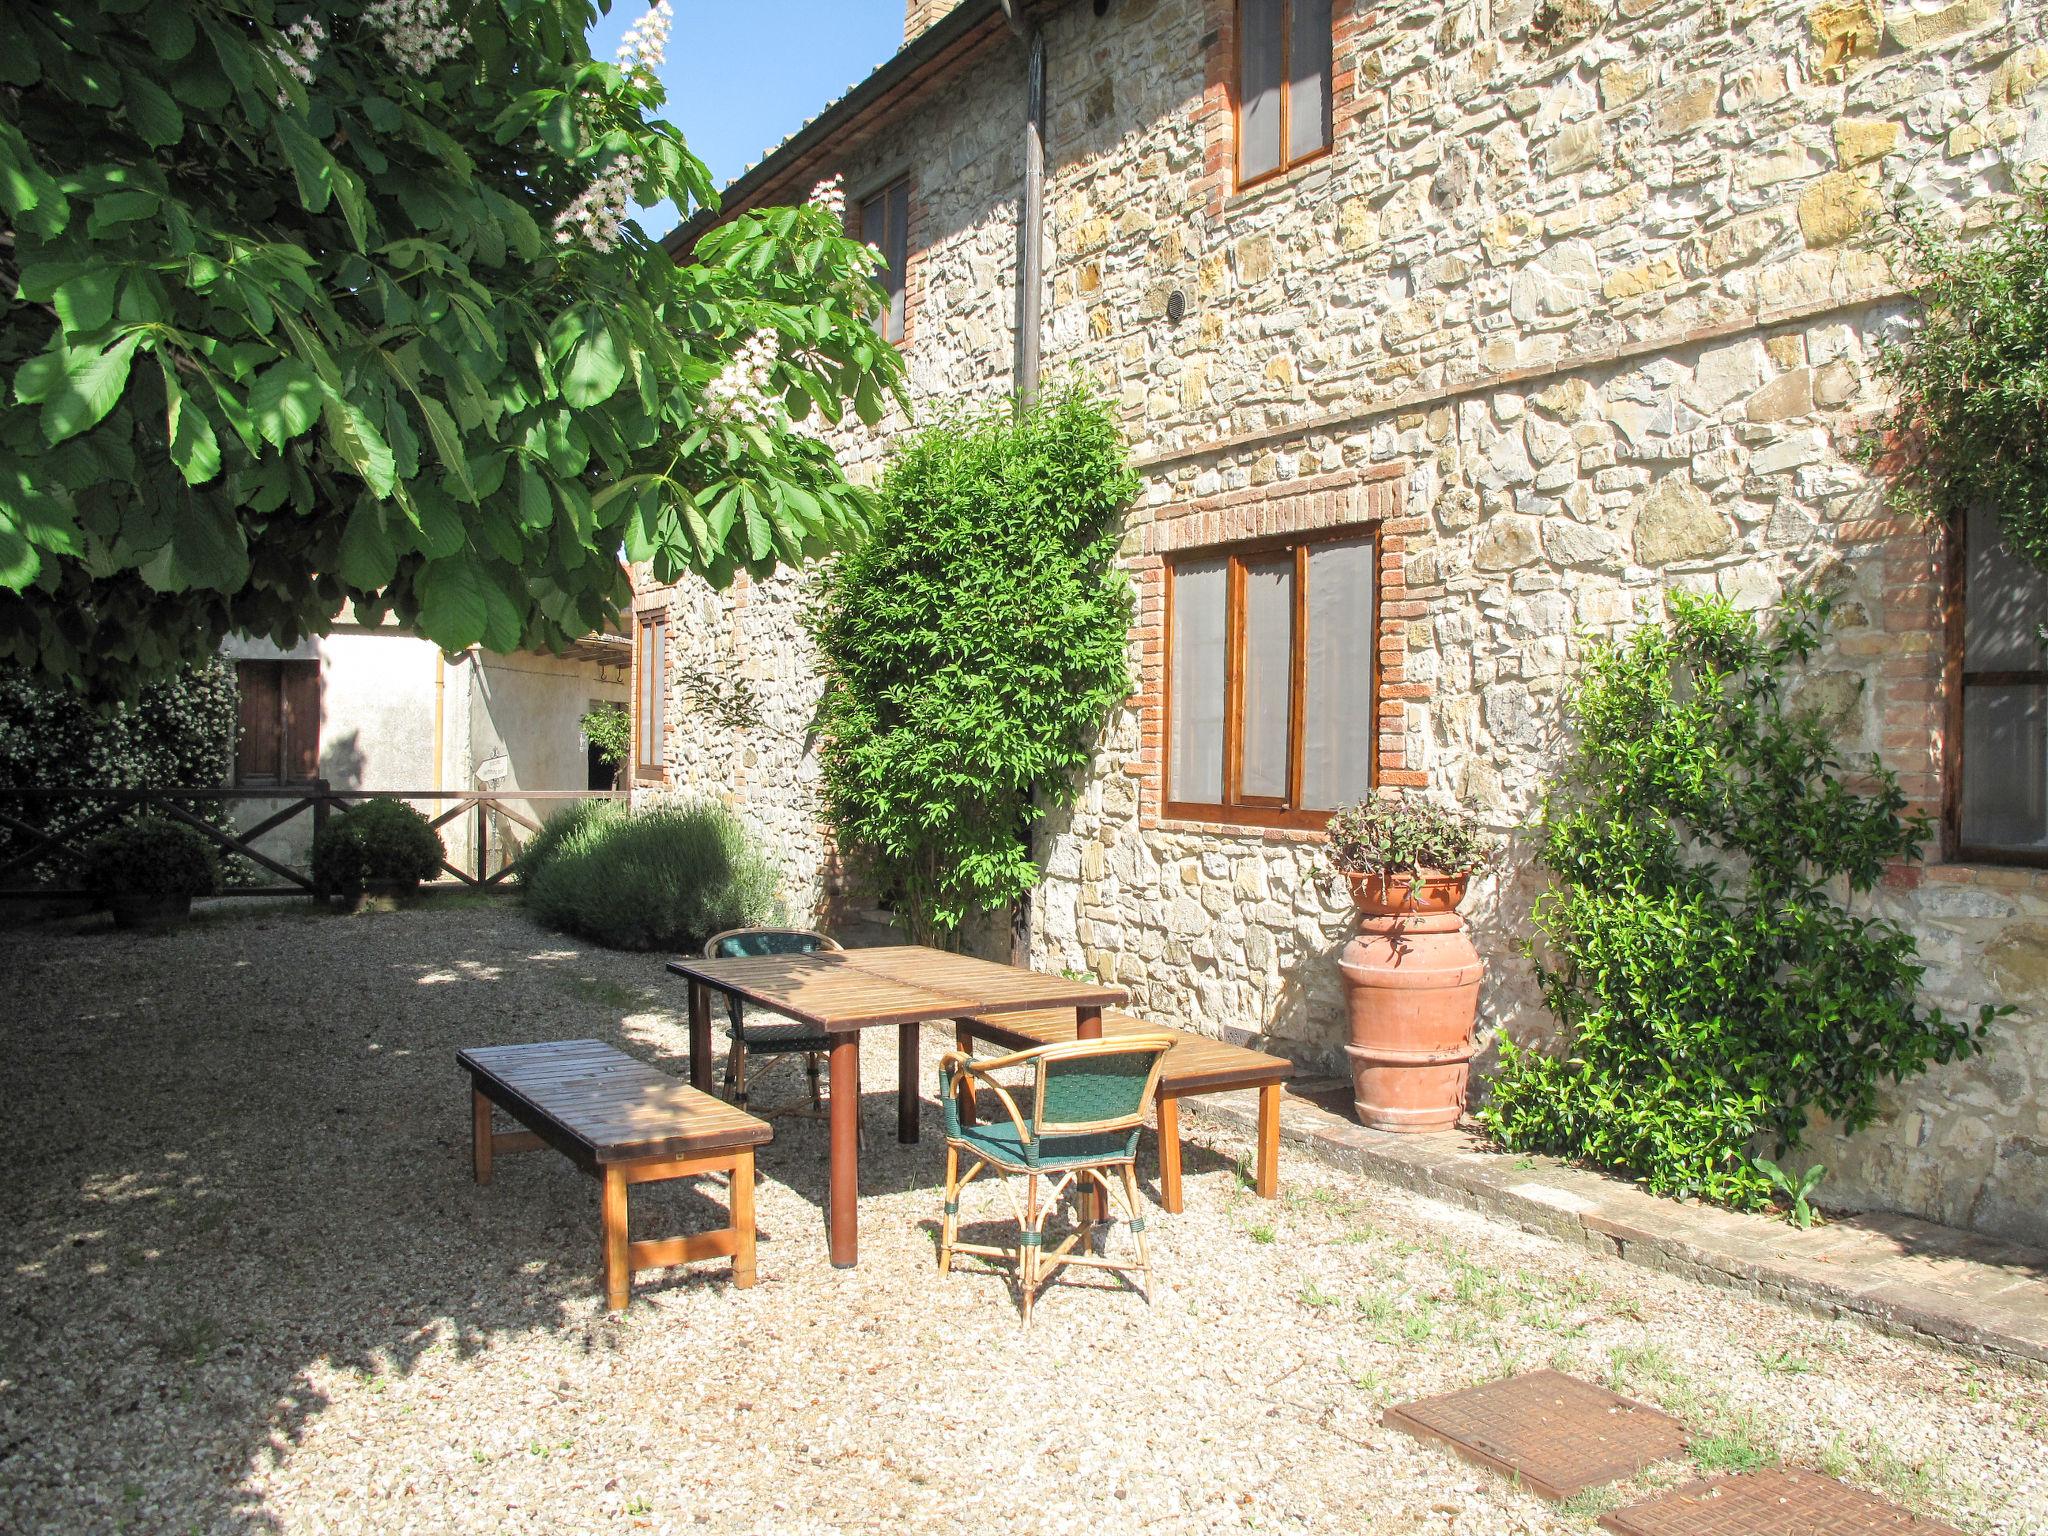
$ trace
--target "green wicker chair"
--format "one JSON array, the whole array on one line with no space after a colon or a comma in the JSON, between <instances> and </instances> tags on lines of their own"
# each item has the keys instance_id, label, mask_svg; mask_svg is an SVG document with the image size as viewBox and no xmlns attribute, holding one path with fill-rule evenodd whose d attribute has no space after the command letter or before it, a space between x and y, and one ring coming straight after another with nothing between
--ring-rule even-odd
<instances>
[{"instance_id":1,"label":"green wicker chair","mask_svg":"<svg viewBox=\"0 0 2048 1536\"><path fill-rule=\"evenodd\" d=\"M941 1092L947 1133L947 1169L940 1257L942 1271L950 1273L956 1252L1013 1259L1018 1274L1023 1322L1029 1325L1036 1291L1062 1266L1075 1264L1141 1274L1148 1304L1151 1298L1149 1257L1144 1235L1145 1220L1134 1169L1140 1130L1152 1105L1164 1056L1176 1044L1172 1034L1145 1032L1054 1044L979 1060L955 1050L941 1056ZM1016 1250L958 1241L960 1194L979 1173L1024 1174L1026 1195L1020 1205L1013 1181L1003 1181L1020 1229ZM1119 1196L1129 1214L1136 1259L1116 1260L1094 1251L1095 1201L1088 1197L1098 1185L1106 1200ZM1079 1227L1054 1250L1044 1246L1044 1220L1070 1188L1081 1194ZM978 1124L974 1113L980 1089L995 1095L1006 1116ZM1029 1069L1028 1115L1018 1105L1028 1085L1004 1086L992 1074L1011 1068Z\"/></svg>"},{"instance_id":2,"label":"green wicker chair","mask_svg":"<svg viewBox=\"0 0 2048 1536\"><path fill-rule=\"evenodd\" d=\"M726 1096L738 1109L749 1110L748 1056L805 1055L809 1084L809 1108L792 1103L754 1112L765 1115L798 1113L816 1116L824 1113L820 1087L820 1063L834 1043L825 1032L789 1021L748 1025L740 998L728 998L729 1043L724 1076ZM707 958L718 959L838 951L843 947L827 935L807 930L756 927L725 930L706 940L703 952Z\"/></svg>"}]
</instances>

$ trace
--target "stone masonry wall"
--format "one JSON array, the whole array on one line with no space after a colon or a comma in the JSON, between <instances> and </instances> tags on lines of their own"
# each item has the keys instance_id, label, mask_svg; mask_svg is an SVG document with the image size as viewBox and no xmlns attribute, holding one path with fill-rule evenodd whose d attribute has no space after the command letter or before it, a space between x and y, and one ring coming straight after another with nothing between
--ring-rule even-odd
<instances>
[{"instance_id":1,"label":"stone masonry wall","mask_svg":"<svg viewBox=\"0 0 2048 1536\"><path fill-rule=\"evenodd\" d=\"M1172 823L1159 801L1161 572L1169 554L1258 533L1355 523L1380 533L1380 781L1470 804L1511 841L1511 857L1468 906L1489 968L1482 1029L1547 1036L1520 946L1536 884L1522 827L1559 752L1559 699L1590 637L1621 633L1681 586L1764 608L1792 581L1825 580L1844 590L1841 629L1808 683L1853 750L1881 752L1920 804L1939 802L1943 632L1939 538L1894 520L1848 450L1880 405L1870 359L1906 316L1881 211L1899 201L1975 224L2048 158L2048 11L2029 0L1879 6L1866 0L1648 0L1338 4L1333 153L1243 194L1233 190L1229 0L1121 0L1102 17L1077 4L1050 23L1047 369L1081 368L1120 404L1147 489L1130 516L1123 557L1139 589L1135 696L1110 722L1077 806L1045 834L1046 882L1033 914L1035 960L1112 977L1161 1020L1269 1040L1309 1062L1339 1063L1342 1028L1333 961L1350 924L1311 835ZM1830 1197L2048 1242L2048 883L2028 871L1935 863L1897 871L1873 904L1919 936L1932 999L1950 1007L2014 1003L1985 1056L1901 1086L1865 1134L1814 1137ZM862 170L916 177L909 353L920 411L1006 384L1020 65L1004 54L908 115L887 144L862 150ZM867 473L876 444L844 445Z\"/></svg>"}]
</instances>

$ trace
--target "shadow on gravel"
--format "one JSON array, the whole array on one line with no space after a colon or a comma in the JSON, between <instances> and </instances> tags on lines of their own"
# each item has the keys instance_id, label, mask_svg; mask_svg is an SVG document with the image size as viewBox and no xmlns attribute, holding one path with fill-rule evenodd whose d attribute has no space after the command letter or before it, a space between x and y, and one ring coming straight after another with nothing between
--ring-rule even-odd
<instances>
[{"instance_id":1,"label":"shadow on gravel","mask_svg":"<svg viewBox=\"0 0 2048 1536\"><path fill-rule=\"evenodd\" d=\"M8 1118L7 1175L0 1186L0 1530L264 1532L280 1528L243 1480L298 1441L329 1401L312 1383L331 1371L371 1378L411 1373L431 1351L479 1352L504 1335L547 1329L597 1353L617 1347L617 1327L597 1315L597 1187L553 1153L504 1157L489 1189L469 1176L467 1087L453 1054L466 1045L594 1035L684 1076L682 1057L649 1046L646 1013L680 1014L680 986L664 988L657 957L590 956L505 910L321 917L296 909L240 912L164 936L117 935L80 920L0 930L0 1050ZM921 1146L896 1145L892 1078L867 1104L866 1189L938 1188L942 1144L931 1105ZM723 1188L675 1182L635 1190L635 1232L689 1232L722 1223ZM761 1177L790 1183L823 1212L825 1125L779 1117ZM647 1276L635 1291L730 1283L720 1264ZM824 1244L822 1215L799 1231L763 1226L762 1264L788 1244Z\"/></svg>"}]
</instances>

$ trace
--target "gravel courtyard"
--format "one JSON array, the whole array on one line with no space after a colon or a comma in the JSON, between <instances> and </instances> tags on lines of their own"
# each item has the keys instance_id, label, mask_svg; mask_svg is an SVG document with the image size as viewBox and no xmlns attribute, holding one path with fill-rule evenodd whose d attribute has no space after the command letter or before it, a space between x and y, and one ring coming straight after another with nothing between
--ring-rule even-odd
<instances>
[{"instance_id":1,"label":"gravel courtyard","mask_svg":"<svg viewBox=\"0 0 2048 1536\"><path fill-rule=\"evenodd\" d=\"M1029 1528L1052 1532L1587 1532L1606 1503L1595 1495L1558 1508L1379 1425L1386 1403L1553 1363L1662 1403L1694 1429L1693 1461L1654 1468L1637 1487L1771 1459L1825 1469L1973 1532L2048 1533L2048 1383L1602 1259L1470 1214L1286 1159L1281 1202L1258 1201L1237 1176L1244 1147L1191 1123L1186 1215L1155 1218L1155 1302L1092 1274L1054 1286L1027 1335L1002 1277L935 1271L942 1147L929 1100L922 1146L894 1140L894 1031L870 1033L861 1267L834 1272L823 1242L824 1125L783 1118L761 1159L759 1286L734 1291L722 1263L643 1276L624 1318L607 1317L597 1295L596 1187L552 1152L504 1158L489 1189L470 1182L460 1045L590 1035L682 1073L681 995L656 958L585 950L531 925L514 906L474 900L354 918L276 904L208 915L184 934L130 938L85 923L0 930L0 1042L10 1170L0 1194L0 1530L11 1532L830 1532ZM703 1195L674 1184L635 1191L636 1232L715 1224ZM965 1219L997 1216L1002 1196L977 1184Z\"/></svg>"}]
</instances>

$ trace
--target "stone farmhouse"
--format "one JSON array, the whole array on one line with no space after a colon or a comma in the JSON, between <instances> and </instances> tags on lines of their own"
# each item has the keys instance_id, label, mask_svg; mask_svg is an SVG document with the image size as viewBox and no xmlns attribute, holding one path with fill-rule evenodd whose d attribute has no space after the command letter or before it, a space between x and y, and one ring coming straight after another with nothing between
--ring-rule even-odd
<instances>
[{"instance_id":1,"label":"stone farmhouse","mask_svg":"<svg viewBox=\"0 0 2048 1536\"><path fill-rule=\"evenodd\" d=\"M2014 1004L1981 1058L1904 1084L1863 1134L1816 1133L1831 1200L2048 1242L2048 684L2032 634L2048 612L2048 583L2000 553L1991 520L1943 530L1895 518L1852 449L1882 400L1873 354L1910 314L1885 214L1897 205L1977 226L2048 160L2048 6L2029 0L910 0L903 50L732 185L724 210L802 200L821 178L844 176L851 223L889 258L890 316L920 406L985 399L1078 369L1119 405L1143 484L1120 556L1138 588L1133 695L1108 723L1077 808L1041 835L1047 878L1028 914L1031 963L1113 977L1146 1015L1336 1064L1344 1032L1332 958L1351 930L1347 901L1322 878L1317 829L1331 807L1377 783L1461 801L1513 839L1509 860L1467 903L1490 968L1481 1029L1542 1039L1550 1028L1521 949L1538 880L1523 826L1559 751L1560 697L1590 636L1620 634L1680 587L1764 608L1795 580L1841 588L1840 626L1808 684L1854 752L1880 754L1941 829L1924 862L1894 870L1875 904L1916 933L1936 1002ZM641 585L636 602L636 784L650 794L726 797L782 860L799 922L838 898L816 800L815 677L798 615L801 575L725 591ZM709 680L745 678L759 703L752 723L727 727L694 704ZM855 475L873 474L904 421L834 439ZM1226 687L1225 647L1241 646L1243 686Z\"/></svg>"}]
</instances>

